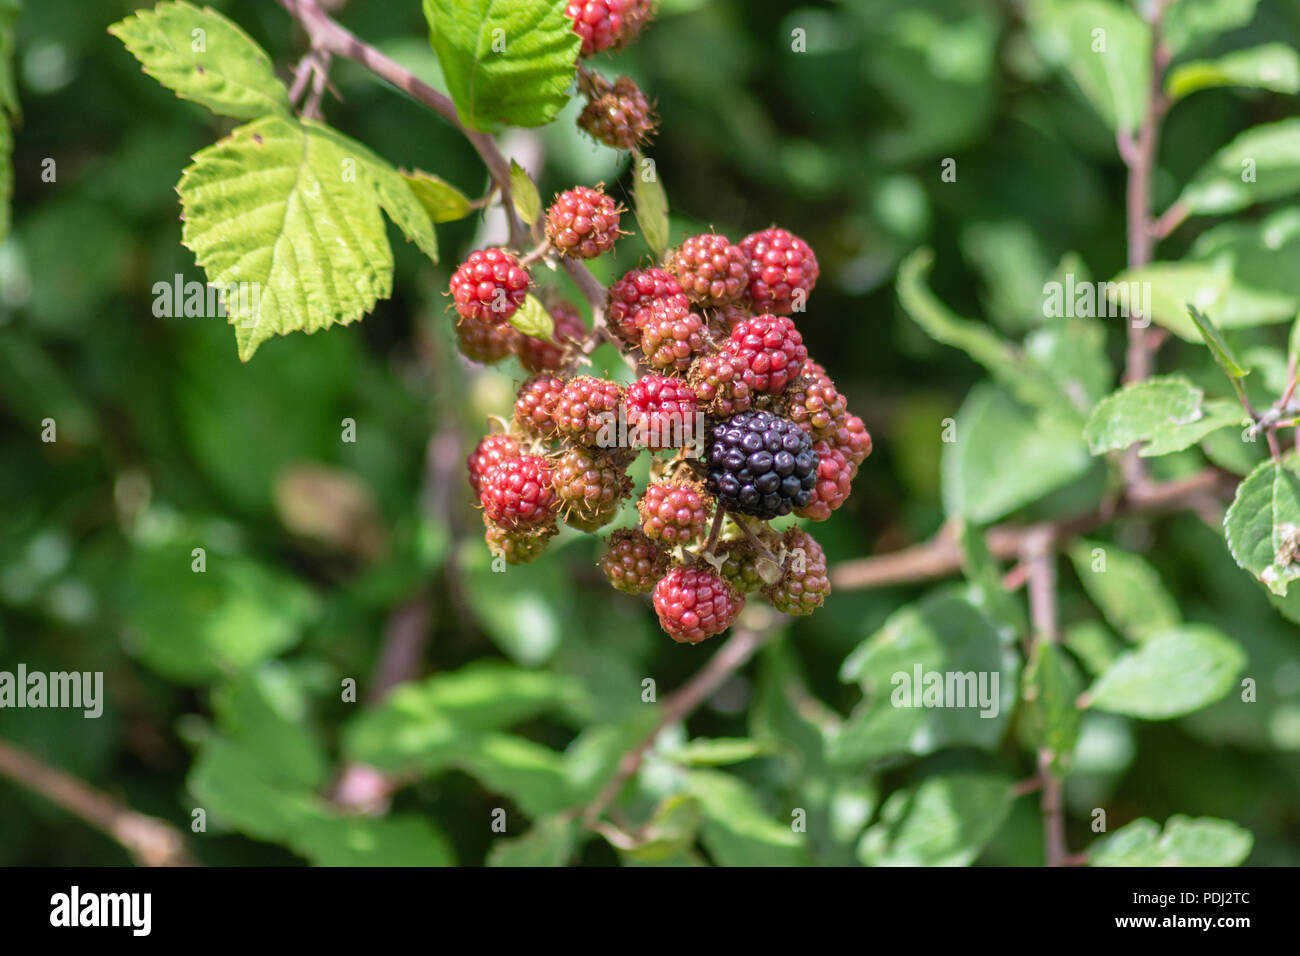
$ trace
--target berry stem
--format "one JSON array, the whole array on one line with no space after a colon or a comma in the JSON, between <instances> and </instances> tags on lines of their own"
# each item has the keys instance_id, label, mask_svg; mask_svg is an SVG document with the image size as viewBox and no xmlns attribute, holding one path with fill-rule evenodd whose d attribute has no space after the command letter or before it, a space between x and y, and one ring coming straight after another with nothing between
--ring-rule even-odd
<instances>
[{"instance_id":1,"label":"berry stem","mask_svg":"<svg viewBox=\"0 0 1300 956\"><path fill-rule=\"evenodd\" d=\"M726 513L719 507L715 512L710 532L706 543L702 553L712 556L717 542Z\"/></svg>"},{"instance_id":2,"label":"berry stem","mask_svg":"<svg viewBox=\"0 0 1300 956\"><path fill-rule=\"evenodd\" d=\"M777 567L783 567L782 563L764 544L752 531L741 517L728 513L728 517L739 527L753 547L758 555L769 561Z\"/></svg>"}]
</instances>

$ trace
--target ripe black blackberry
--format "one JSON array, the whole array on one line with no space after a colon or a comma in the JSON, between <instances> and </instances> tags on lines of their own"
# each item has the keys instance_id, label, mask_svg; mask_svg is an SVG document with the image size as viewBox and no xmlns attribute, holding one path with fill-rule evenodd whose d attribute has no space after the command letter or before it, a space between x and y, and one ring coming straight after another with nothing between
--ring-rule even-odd
<instances>
[{"instance_id":1,"label":"ripe black blackberry","mask_svg":"<svg viewBox=\"0 0 1300 956\"><path fill-rule=\"evenodd\" d=\"M735 415L713 426L706 450L707 485L723 509L770 520L807 505L812 498L817 479L818 457L812 449L812 439L796 423L766 411L750 411Z\"/></svg>"}]
</instances>

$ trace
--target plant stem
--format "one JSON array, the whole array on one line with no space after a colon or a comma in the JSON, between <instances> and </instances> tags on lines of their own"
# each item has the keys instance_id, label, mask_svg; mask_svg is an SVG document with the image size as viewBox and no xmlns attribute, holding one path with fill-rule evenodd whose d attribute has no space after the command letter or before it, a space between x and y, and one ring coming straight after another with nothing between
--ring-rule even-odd
<instances>
[{"instance_id":1,"label":"plant stem","mask_svg":"<svg viewBox=\"0 0 1300 956\"><path fill-rule=\"evenodd\" d=\"M106 834L125 848L137 864L147 866L170 866L195 865L186 850L184 838L179 830L165 821L139 813L74 776L50 766L24 750L0 739L0 775L38 794Z\"/></svg>"},{"instance_id":2,"label":"plant stem","mask_svg":"<svg viewBox=\"0 0 1300 956\"><path fill-rule=\"evenodd\" d=\"M1026 536L1021 557L1027 568L1027 583L1031 620L1031 646L1057 643L1060 638L1056 585L1055 546L1055 530L1049 526L1040 526ZM1068 853L1064 836L1063 783L1053 766L1055 754L1049 747L1040 747L1037 757L1039 776L1042 782L1041 801L1043 819L1046 865L1056 867L1064 865Z\"/></svg>"}]
</instances>

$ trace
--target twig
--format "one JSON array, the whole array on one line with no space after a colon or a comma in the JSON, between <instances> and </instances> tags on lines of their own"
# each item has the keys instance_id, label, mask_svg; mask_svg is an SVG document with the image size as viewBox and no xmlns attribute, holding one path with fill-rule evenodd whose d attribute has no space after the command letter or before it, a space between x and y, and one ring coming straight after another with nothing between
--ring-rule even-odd
<instances>
[{"instance_id":1,"label":"twig","mask_svg":"<svg viewBox=\"0 0 1300 956\"><path fill-rule=\"evenodd\" d=\"M616 773L593 801L580 811L584 825L597 830L600 816L617 797L625 784L639 769L649 749L664 728L687 718L732 674L748 661L774 631L780 619L778 615L771 626L759 630L750 628L738 629L695 676L664 700L661 714L651 731L633 748L623 755Z\"/></svg>"},{"instance_id":2,"label":"twig","mask_svg":"<svg viewBox=\"0 0 1300 956\"><path fill-rule=\"evenodd\" d=\"M166 821L139 813L74 776L46 764L33 755L0 739L0 774L38 794L106 834L125 848L139 866L186 866L194 864L187 851L182 833Z\"/></svg>"},{"instance_id":3,"label":"twig","mask_svg":"<svg viewBox=\"0 0 1300 956\"><path fill-rule=\"evenodd\" d=\"M1210 500L1230 496L1235 485L1234 477L1214 468L1208 468L1187 478L1160 484L1140 483L1128 489L1126 497L1112 509L1101 509L1047 523L1056 541L1091 531L1118 517L1194 508ZM960 571L962 556L951 525L945 525L930 541L888 554L840 563L831 570L832 587L845 590L865 589L918 582L944 577ZM1026 538L1043 525L1025 526L1001 525L987 531L988 546L994 557L1003 560L1017 559L1021 554Z\"/></svg>"},{"instance_id":4,"label":"twig","mask_svg":"<svg viewBox=\"0 0 1300 956\"><path fill-rule=\"evenodd\" d=\"M1057 643L1060 638L1056 586L1055 548L1054 531L1050 526L1041 526L1025 537L1022 558L1028 568L1027 582L1031 621L1031 645ZM1048 747L1041 747L1038 752L1038 775L1042 782L1041 802L1043 817L1046 863L1050 868L1064 865L1068 853L1065 841L1063 803L1063 782L1053 769L1054 752Z\"/></svg>"}]
</instances>

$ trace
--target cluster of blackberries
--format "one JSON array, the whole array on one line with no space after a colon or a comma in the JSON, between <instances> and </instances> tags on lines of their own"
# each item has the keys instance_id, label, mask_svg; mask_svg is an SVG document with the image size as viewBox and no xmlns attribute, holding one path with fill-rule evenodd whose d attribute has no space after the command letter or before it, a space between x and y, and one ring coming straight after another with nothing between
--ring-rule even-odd
<instances>
[{"instance_id":1,"label":"cluster of blackberries","mask_svg":"<svg viewBox=\"0 0 1300 956\"><path fill-rule=\"evenodd\" d=\"M642 451L652 452L651 479L637 501L638 527L611 533L599 564L613 587L630 594L650 593L662 628L678 642L697 643L730 627L751 593L760 592L774 608L789 614L811 614L830 592L825 555L811 535L795 526L780 532L767 522L789 514L820 522L844 503L858 468L871 450L871 438L823 368L811 360L790 314L802 312L819 275L817 259L806 242L782 228L765 229L735 244L716 231L688 237L657 265L628 272L610 286L598 329L590 329L572 304L552 297L544 303L555 328L549 340L525 335L509 322L529 298L528 263L549 257L595 258L615 247L623 209L600 188L577 187L557 196L544 217L545 246L521 259L508 249L473 252L450 279L461 351L476 362L496 362L514 353L530 376L518 388L512 422L482 439L468 461L470 483L482 507L489 548L508 563L528 563L542 555L561 522L590 533L613 523L634 491L628 467ZM579 84L590 100L579 124L608 144L631 150L643 141L654 125L644 96L625 78L613 83L582 69ZM654 12L654 0L575 0L566 6L587 57L633 40ZM602 337L616 342L640 372L631 386L576 372Z\"/></svg>"}]
</instances>

